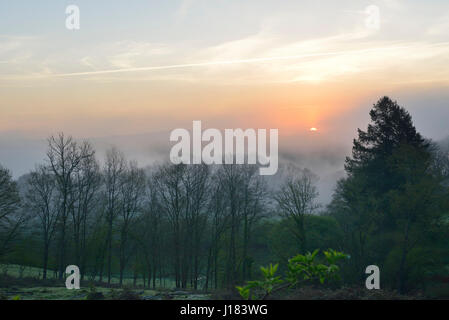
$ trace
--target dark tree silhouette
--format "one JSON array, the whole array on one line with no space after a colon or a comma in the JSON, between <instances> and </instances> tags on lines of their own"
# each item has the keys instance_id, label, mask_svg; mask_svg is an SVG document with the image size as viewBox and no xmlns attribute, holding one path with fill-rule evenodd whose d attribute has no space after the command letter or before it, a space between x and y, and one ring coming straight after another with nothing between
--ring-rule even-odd
<instances>
[{"instance_id":1,"label":"dark tree silhouette","mask_svg":"<svg viewBox=\"0 0 449 320\"><path fill-rule=\"evenodd\" d=\"M12 179L10 171L0 166L0 257L8 251L8 248L11 242L17 234L19 228L22 221L19 217L15 216L20 204L20 198L16 184Z\"/></svg>"}]
</instances>

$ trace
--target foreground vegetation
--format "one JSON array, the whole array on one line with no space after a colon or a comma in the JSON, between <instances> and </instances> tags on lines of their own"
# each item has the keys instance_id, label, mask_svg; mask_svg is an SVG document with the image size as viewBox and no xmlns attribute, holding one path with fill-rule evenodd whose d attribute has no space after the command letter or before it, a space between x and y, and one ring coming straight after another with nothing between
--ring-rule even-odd
<instances>
[{"instance_id":1,"label":"foreground vegetation","mask_svg":"<svg viewBox=\"0 0 449 320\"><path fill-rule=\"evenodd\" d=\"M55 279L51 280L44 280L31 277L18 278L10 276L0 276L0 282L2 286L0 290L0 300L206 300L210 299L225 300L240 300L244 298L235 290L217 290L207 293L190 290L181 290L162 288L151 289L127 285L122 288L117 284L109 286L105 283L81 283L81 290L68 290ZM368 290L363 287L352 286L330 287L326 285L309 284L294 288L289 288L271 293L269 299L308 300L397 300L449 298L448 291L416 292L406 295L402 295L393 290L382 289L378 290Z\"/></svg>"}]
</instances>

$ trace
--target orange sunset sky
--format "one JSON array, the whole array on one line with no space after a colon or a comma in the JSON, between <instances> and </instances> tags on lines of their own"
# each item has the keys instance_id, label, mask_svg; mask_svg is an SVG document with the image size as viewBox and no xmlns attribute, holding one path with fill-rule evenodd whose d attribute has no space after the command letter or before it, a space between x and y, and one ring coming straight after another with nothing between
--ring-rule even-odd
<instances>
[{"instance_id":1,"label":"orange sunset sky","mask_svg":"<svg viewBox=\"0 0 449 320\"><path fill-rule=\"evenodd\" d=\"M40 149L48 135L62 131L79 138L99 139L106 144L119 143L130 149L130 140L135 155L145 163L152 138L137 140L132 137L142 135L168 141L168 132L179 127L191 128L192 120L202 120L204 127L231 128L279 128L281 152L317 154L322 150L338 149L348 153L357 128L367 126L369 108L383 95L389 95L410 111L418 128L424 135L438 140L448 136L449 94L449 1L426 1L385 0L365 1L282 1L192 0L160 1L136 0L131 3L123 1L20 1L0 1L0 148L0 162L11 168L15 175L25 173L46 151ZM71 3L80 8L80 30L67 30L65 9Z\"/></svg>"}]
</instances>

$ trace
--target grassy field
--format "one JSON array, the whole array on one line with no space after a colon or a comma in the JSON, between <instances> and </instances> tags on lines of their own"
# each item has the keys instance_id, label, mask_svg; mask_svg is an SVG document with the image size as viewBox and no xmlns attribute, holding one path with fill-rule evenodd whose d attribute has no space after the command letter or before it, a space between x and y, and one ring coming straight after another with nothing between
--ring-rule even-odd
<instances>
[{"instance_id":1,"label":"grassy field","mask_svg":"<svg viewBox=\"0 0 449 320\"><path fill-rule=\"evenodd\" d=\"M15 264L0 264L0 275L8 275L13 277L22 278L28 278L26 277L42 279L43 269L34 267L17 265ZM173 280L168 278L163 278L161 284L158 278L155 285L167 288L174 288L175 284ZM130 286L134 284L134 279L129 275L125 275L123 281L123 285L127 285ZM52 270L47 270L47 279L57 279L56 273ZM118 285L119 283L119 276L113 274L111 278L111 283ZM144 286L143 279L142 277L138 277L136 283L137 286ZM94 280L95 281L99 281L98 275ZM103 281L107 280L107 277L103 276ZM90 279L89 275L86 279ZM1 289L1 283L0 286Z\"/></svg>"},{"instance_id":2,"label":"grassy field","mask_svg":"<svg viewBox=\"0 0 449 320\"><path fill-rule=\"evenodd\" d=\"M163 292L155 290L139 289L131 290L132 295L127 295L124 299L122 289L116 289L97 287L95 289L96 296L92 296L91 289L82 288L78 290L69 290L64 287L12 287L14 288L0 289L0 295L3 299L12 300L79 300L102 299L119 299L133 300L137 299L150 300L162 300L166 299L175 300L205 300L209 299L209 295L205 294L196 294L185 292L173 292L167 291ZM99 293L100 298L97 297Z\"/></svg>"},{"instance_id":3,"label":"grassy field","mask_svg":"<svg viewBox=\"0 0 449 320\"><path fill-rule=\"evenodd\" d=\"M133 286L133 278L128 277L124 278L123 288L118 288L119 279L116 275L112 279L112 288L108 287L106 283L100 283L97 278L95 282L87 281L82 282L80 290L70 290L65 287L65 283L54 277L54 271L48 270L48 280L42 280L43 270L39 268L9 264L9 265L2 264L0 267L0 299L14 300L75 300L98 299L136 299L159 300L167 299L194 300L203 300L211 298L208 294L202 294L193 292L181 291L175 291L173 280L164 279L165 287L155 290L143 288L143 278L138 279L135 289Z\"/></svg>"}]
</instances>

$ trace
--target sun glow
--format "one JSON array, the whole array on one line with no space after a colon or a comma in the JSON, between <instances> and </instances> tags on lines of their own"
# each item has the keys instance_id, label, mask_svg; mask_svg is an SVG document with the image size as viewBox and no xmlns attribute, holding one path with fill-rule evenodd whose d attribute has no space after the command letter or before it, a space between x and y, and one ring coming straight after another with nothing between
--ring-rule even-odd
<instances>
[{"instance_id":1,"label":"sun glow","mask_svg":"<svg viewBox=\"0 0 449 320\"><path fill-rule=\"evenodd\" d=\"M318 129L314 127L312 127L311 126L310 131L314 132L318 131Z\"/></svg>"}]
</instances>

